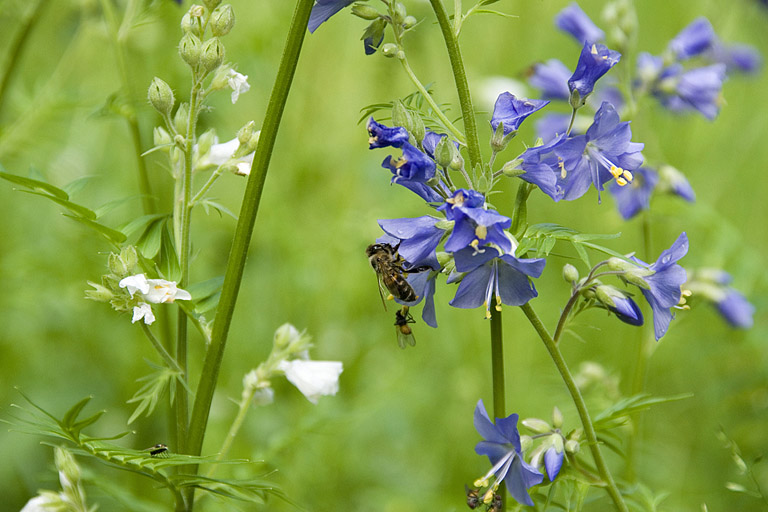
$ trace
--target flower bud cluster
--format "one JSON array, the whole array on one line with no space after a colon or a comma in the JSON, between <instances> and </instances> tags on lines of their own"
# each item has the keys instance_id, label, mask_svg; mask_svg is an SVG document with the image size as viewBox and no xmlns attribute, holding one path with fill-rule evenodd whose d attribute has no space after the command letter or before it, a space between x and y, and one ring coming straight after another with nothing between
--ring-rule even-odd
<instances>
[{"instance_id":1,"label":"flower bud cluster","mask_svg":"<svg viewBox=\"0 0 768 512\"><path fill-rule=\"evenodd\" d=\"M90 510L86 503L86 496L81 480L81 469L70 452L63 448L56 446L54 450L54 458L62 490L61 492L41 490L38 495L30 499L21 510L23 511L68 510Z\"/></svg>"}]
</instances>

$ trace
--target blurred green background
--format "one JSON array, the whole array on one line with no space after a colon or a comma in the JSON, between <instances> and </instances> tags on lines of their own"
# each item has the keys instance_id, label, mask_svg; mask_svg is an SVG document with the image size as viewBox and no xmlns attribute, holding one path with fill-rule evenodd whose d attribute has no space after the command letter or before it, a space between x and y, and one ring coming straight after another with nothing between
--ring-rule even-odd
<instances>
[{"instance_id":1,"label":"blurred green background","mask_svg":"<svg viewBox=\"0 0 768 512\"><path fill-rule=\"evenodd\" d=\"M472 411L479 397L490 403L489 326L480 310L455 310L446 305L454 290L439 284L436 299L439 330L415 324L416 348L399 351L390 313L383 312L363 249L380 234L375 220L427 214L418 197L388 183L390 174L379 166L387 151L369 151L359 108L410 94L414 89L395 60L364 56L359 38L366 24L345 10L307 38L274 153L203 451L215 454L237 410L228 398L239 398L242 377L268 355L276 326L288 321L314 336L313 358L344 361L339 394L312 406L292 385L277 379L275 404L251 411L231 454L267 463L219 471L245 477L268 473L300 506L313 511L349 510L406 511L465 509L463 485L484 474L488 461L472 452L479 437L472 425ZM728 480L747 484L715 436L721 425L749 460L765 453L768 427L768 363L766 344L768 145L768 84L764 74L730 80L724 87L726 105L712 124L699 116L674 116L647 100L633 123L633 140L646 143L646 160L673 164L688 176L699 200L693 205L661 198L653 203L655 254L686 230L692 244L684 266L722 266L757 308L753 330L733 331L707 304L679 314L651 360L647 388L656 395L692 392L693 398L656 407L644 413L639 475L653 490L670 492L661 510L764 510L759 499L727 491ZM22 402L16 386L58 415L82 397L93 394L93 410L108 410L91 434L104 435L122 431L133 408L127 403L155 355L137 327L104 304L83 300L85 288L106 272L107 244L40 198L18 193L5 181L0 184L0 417L7 419L11 404ZM115 199L137 195L135 159L126 123L103 107L121 87L114 54L98 2L91 0L47 2L31 30L0 107L0 162L8 172L24 175L34 168L59 187L85 175L92 179L74 200L93 208ZM462 39L469 80L478 92L491 77L523 78L530 63L556 57L573 66L580 48L551 21L568 2L561 0L502 1L493 6L518 17L478 16L467 21ZM251 88L233 108L226 93L219 94L200 122L227 141L248 119L261 123L293 7L293 1L233 1L238 25L225 39L228 59L249 77ZM159 119L143 98L152 76L164 78L183 99L189 88L187 70L177 55L178 22L186 7L160 0L148 5L125 37L132 92L138 98L145 150ZM768 10L752 0L680 2L638 1L639 48L658 55L671 37L700 14L709 17L722 40L750 43L768 57ZM568 396L540 341L519 310L504 308L508 411L548 419L555 404L564 411L567 430L580 424ZM566 337L563 350L574 372L584 360L600 363L626 394L641 331L590 311L573 328L582 339ZM0 434L0 510L17 510L40 489L58 489L51 450L38 439L3 428ZM530 222L555 222L592 233L623 233L609 245L620 252L641 251L640 220L622 222L608 193L600 205L593 191L579 201L556 203L536 192L529 203ZM413 67L424 82L433 82L438 102L456 102L443 43L427 2L409 1L406 7L424 23L407 38ZM235 220L195 211L193 282L223 274ZM140 489L147 500L166 501L167 493L122 472L86 464L99 481L86 489L102 511L135 509L112 496L111 487L124 484ZM540 296L532 303L551 330L569 293L559 271L569 259L553 257L536 285ZM125 445L139 450L167 439L163 412L135 422ZM2 59L34 2L3 0L0 14ZM217 183L213 196L237 213L246 180L229 174ZM171 182L164 159L155 153L146 159L161 204L170 207ZM116 228L141 213L138 196L106 219ZM515 183L493 201L503 213L511 213ZM583 1L579 4L598 24L605 1ZM194 373L202 361L202 341L193 337L190 362ZM528 126L504 155L509 159L533 136ZM494 98L474 93L479 110L490 110ZM481 139L489 139L488 115L479 115ZM290 511L293 507L274 500L265 509ZM768 470L756 467L763 488L768 490ZM609 459L616 475L624 474L620 459ZM610 509L602 498L588 510Z\"/></svg>"}]
</instances>

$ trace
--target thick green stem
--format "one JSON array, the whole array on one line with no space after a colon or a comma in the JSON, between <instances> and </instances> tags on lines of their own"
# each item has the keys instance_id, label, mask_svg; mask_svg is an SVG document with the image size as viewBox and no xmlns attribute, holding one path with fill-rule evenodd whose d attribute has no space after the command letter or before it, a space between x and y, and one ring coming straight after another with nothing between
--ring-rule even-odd
<instances>
[{"instance_id":1,"label":"thick green stem","mask_svg":"<svg viewBox=\"0 0 768 512\"><path fill-rule=\"evenodd\" d=\"M474 109L469 88L459 45L441 0L430 0L444 39L453 73L460 104L466 136L466 142L469 156L470 166L474 170L478 165L482 166L482 154L480 148ZM459 16L460 12L455 14Z\"/></svg>"},{"instance_id":2,"label":"thick green stem","mask_svg":"<svg viewBox=\"0 0 768 512\"><path fill-rule=\"evenodd\" d=\"M602 455L596 433L587 408L579 389L576 384L557 345L529 303L525 304L521 308L545 345L569 392L580 417L588 443L591 452L597 469L606 487L607 491L619 511L628 512L628 509Z\"/></svg>"},{"instance_id":3,"label":"thick green stem","mask_svg":"<svg viewBox=\"0 0 768 512\"><path fill-rule=\"evenodd\" d=\"M219 373L228 334L242 278L249 245L271 156L285 105L294 75L314 0L297 0L285 47L268 105L259 143L254 157L251 174L249 178L231 248L223 286L215 320L211 343L204 360L202 373L198 386L190 423L188 449L191 454L200 454L207 425L210 408Z\"/></svg>"}]
</instances>

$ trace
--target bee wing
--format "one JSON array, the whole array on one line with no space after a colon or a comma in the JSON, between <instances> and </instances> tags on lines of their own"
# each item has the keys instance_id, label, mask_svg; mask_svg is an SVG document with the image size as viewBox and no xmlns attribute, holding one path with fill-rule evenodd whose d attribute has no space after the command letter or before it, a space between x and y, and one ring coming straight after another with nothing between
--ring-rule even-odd
<instances>
[{"instance_id":1,"label":"bee wing","mask_svg":"<svg viewBox=\"0 0 768 512\"><path fill-rule=\"evenodd\" d=\"M398 345L401 349L405 349L407 345L414 346L416 343L415 338L412 332L408 334L403 333L400 327L398 325L397 330L397 337Z\"/></svg>"},{"instance_id":2,"label":"bee wing","mask_svg":"<svg viewBox=\"0 0 768 512\"><path fill-rule=\"evenodd\" d=\"M381 275L377 273L377 285L383 307L387 311L386 301L384 293L386 291L387 296L389 295L389 291L386 287L382 279Z\"/></svg>"}]
</instances>

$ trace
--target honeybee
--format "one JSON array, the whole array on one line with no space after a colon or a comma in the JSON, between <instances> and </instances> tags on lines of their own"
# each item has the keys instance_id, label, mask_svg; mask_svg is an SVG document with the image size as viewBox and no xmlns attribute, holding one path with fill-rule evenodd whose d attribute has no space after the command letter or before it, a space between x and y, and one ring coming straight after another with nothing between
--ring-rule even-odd
<instances>
[{"instance_id":1,"label":"honeybee","mask_svg":"<svg viewBox=\"0 0 768 512\"><path fill-rule=\"evenodd\" d=\"M379 291L386 311L386 304L382 290L382 285L394 297L404 302L411 302L417 300L418 297L412 286L408 283L405 277L405 271L402 266L404 260L399 255L397 246L394 247L387 244L380 244L376 243L368 246L366 252L372 267L377 274L379 281Z\"/></svg>"},{"instance_id":2,"label":"honeybee","mask_svg":"<svg viewBox=\"0 0 768 512\"><path fill-rule=\"evenodd\" d=\"M396 320L395 322L398 344L401 349L405 349L407 345L415 346L416 342L411 327L407 324L416 323L412 316L408 311L408 306L404 306L401 310L396 311Z\"/></svg>"},{"instance_id":3,"label":"honeybee","mask_svg":"<svg viewBox=\"0 0 768 512\"><path fill-rule=\"evenodd\" d=\"M503 507L503 502L502 497L499 493L495 493L492 501L488 508L489 512L500 512Z\"/></svg>"}]
</instances>

